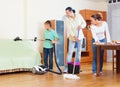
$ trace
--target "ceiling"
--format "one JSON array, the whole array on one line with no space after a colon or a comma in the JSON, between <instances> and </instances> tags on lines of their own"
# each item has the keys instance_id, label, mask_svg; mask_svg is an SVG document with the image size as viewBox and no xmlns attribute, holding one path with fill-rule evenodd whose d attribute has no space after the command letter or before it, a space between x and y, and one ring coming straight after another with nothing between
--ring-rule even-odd
<instances>
[{"instance_id":1,"label":"ceiling","mask_svg":"<svg viewBox=\"0 0 120 87\"><path fill-rule=\"evenodd\" d=\"M90 1L99 2L104 2L108 0L88 0Z\"/></svg>"}]
</instances>

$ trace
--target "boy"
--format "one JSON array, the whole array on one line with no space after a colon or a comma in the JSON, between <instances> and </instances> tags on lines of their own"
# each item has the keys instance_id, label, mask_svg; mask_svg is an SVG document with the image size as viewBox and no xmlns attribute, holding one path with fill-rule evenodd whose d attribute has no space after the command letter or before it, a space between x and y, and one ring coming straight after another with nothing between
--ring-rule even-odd
<instances>
[{"instance_id":1,"label":"boy","mask_svg":"<svg viewBox=\"0 0 120 87\"><path fill-rule=\"evenodd\" d=\"M53 69L53 44L56 44L58 40L58 36L56 32L51 28L52 26L51 22L49 20L45 22L44 25L44 26L46 30L44 32L44 40L45 40L44 43L43 54L44 52L44 63L46 67L47 68L51 70ZM52 41L46 40L46 39L50 39ZM48 56L49 58L49 65L48 62Z\"/></svg>"}]
</instances>

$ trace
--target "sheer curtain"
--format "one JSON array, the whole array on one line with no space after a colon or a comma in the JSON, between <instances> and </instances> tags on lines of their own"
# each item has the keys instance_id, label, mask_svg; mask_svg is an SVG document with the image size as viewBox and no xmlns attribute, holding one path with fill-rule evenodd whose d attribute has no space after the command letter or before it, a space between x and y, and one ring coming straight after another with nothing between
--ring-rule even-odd
<instances>
[{"instance_id":1,"label":"sheer curtain","mask_svg":"<svg viewBox=\"0 0 120 87\"><path fill-rule=\"evenodd\" d=\"M120 40L120 2L115 2L117 3L109 3L108 6L108 20L109 28L111 35L112 40Z\"/></svg>"},{"instance_id":2,"label":"sheer curtain","mask_svg":"<svg viewBox=\"0 0 120 87\"><path fill-rule=\"evenodd\" d=\"M108 18L107 16L108 20L108 23L111 36L111 39L114 40L120 40L120 2L117 2L113 3L113 0L110 1L112 2L108 4ZM108 51L107 58L108 56L107 61L110 62L112 61L112 54L111 56L112 52L113 51ZM116 1L117 1L118 0L116 0Z\"/></svg>"}]
</instances>

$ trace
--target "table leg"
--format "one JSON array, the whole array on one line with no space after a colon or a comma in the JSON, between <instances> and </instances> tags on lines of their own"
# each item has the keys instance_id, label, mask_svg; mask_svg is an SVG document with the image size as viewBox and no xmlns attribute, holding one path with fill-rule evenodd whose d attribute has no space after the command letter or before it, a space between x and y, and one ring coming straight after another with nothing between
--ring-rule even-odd
<instances>
[{"instance_id":1,"label":"table leg","mask_svg":"<svg viewBox=\"0 0 120 87\"><path fill-rule=\"evenodd\" d=\"M97 46L97 72L96 73L98 77L100 74L100 54L101 46Z\"/></svg>"},{"instance_id":2,"label":"table leg","mask_svg":"<svg viewBox=\"0 0 120 87\"><path fill-rule=\"evenodd\" d=\"M120 73L120 50L116 50L116 63L117 73Z\"/></svg>"}]
</instances>

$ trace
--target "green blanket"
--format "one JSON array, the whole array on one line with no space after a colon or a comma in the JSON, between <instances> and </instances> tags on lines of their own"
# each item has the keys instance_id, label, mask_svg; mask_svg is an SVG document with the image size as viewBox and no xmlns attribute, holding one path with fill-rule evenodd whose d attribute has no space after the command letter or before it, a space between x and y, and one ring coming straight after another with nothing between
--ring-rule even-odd
<instances>
[{"instance_id":1,"label":"green blanket","mask_svg":"<svg viewBox=\"0 0 120 87\"><path fill-rule=\"evenodd\" d=\"M0 40L0 70L14 69L19 68L32 68L32 67L41 63L41 58L39 52L35 51L32 46L31 42L27 41L18 41L16 42L12 40Z\"/></svg>"}]
</instances>

